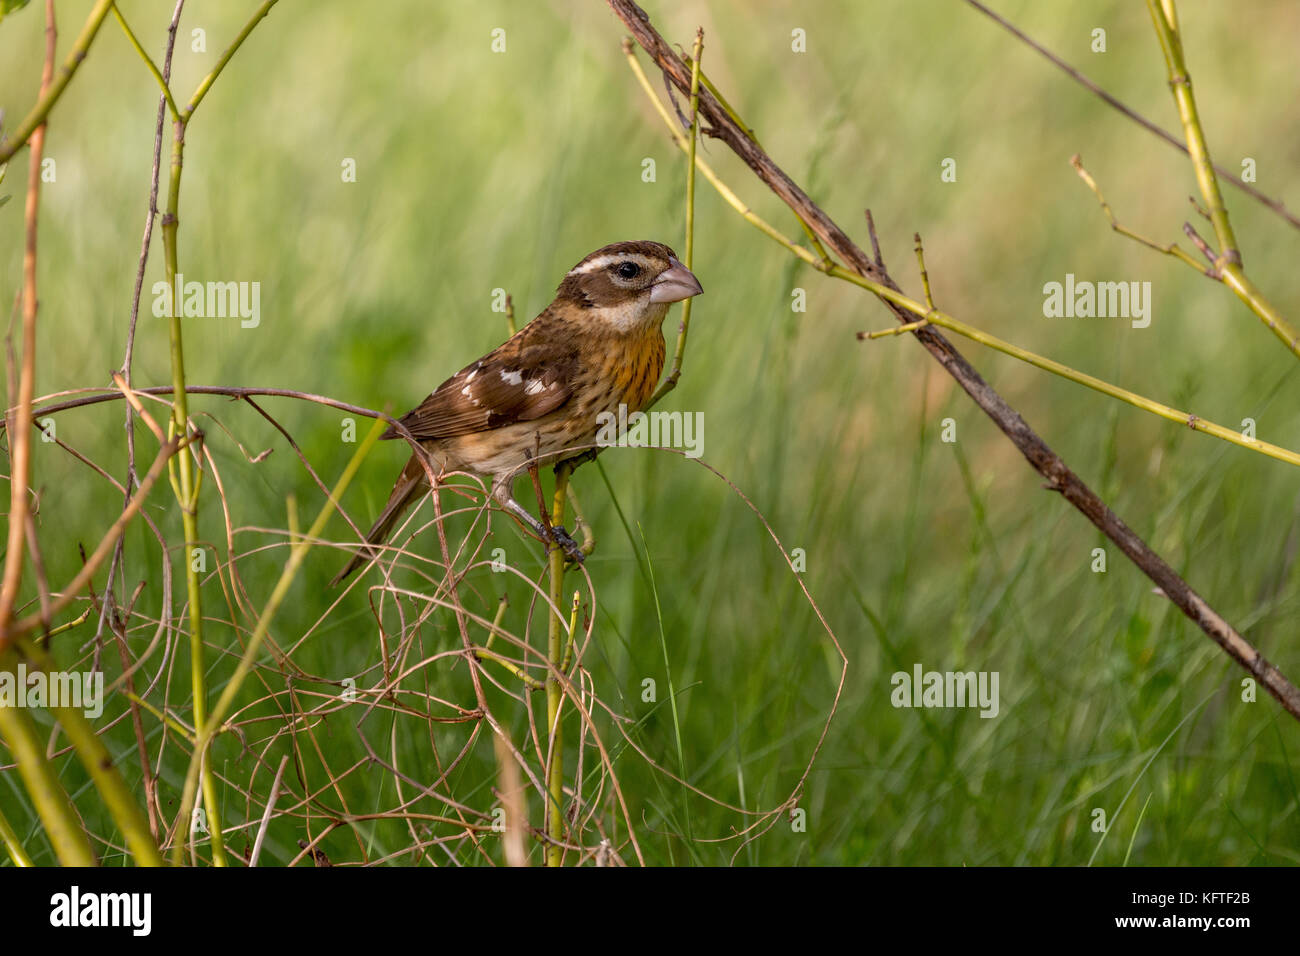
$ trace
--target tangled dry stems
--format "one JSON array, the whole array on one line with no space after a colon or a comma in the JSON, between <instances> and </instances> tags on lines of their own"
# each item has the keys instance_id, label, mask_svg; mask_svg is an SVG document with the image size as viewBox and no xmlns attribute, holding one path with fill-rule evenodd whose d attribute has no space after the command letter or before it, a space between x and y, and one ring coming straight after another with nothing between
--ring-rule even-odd
<instances>
[{"instance_id":1,"label":"tangled dry stems","mask_svg":"<svg viewBox=\"0 0 1300 956\"><path fill-rule=\"evenodd\" d=\"M736 815L732 831L705 839L743 843L765 833L795 807L837 704L848 662L841 651L840 683L806 767L779 805L759 810L736 806L698 787L658 760L640 730L642 718L624 711L604 669L589 664L600 577L580 567L580 616L550 602L544 564L535 575L492 558L488 491L477 481L444 483L430 518L427 507L411 512L373 567L354 577L304 626L277 628L221 732L238 742L238 756L213 766L223 794L222 831L247 861L260 834L284 820L306 835L290 865L312 856L318 863L465 862L466 847L485 862L501 863L502 806L532 806L535 821L505 812L505 824L541 845L548 841L540 821L555 730L536 714L534 695L549 679L558 681L564 696L563 719L578 739L565 784L566 862L643 862L638 836L644 811L622 787L614 764L627 751L679 787ZM181 835L190 839L191 862L204 862L203 831L167 812L175 797L165 768L191 759L195 728L186 725L188 683L184 679L187 607L173 608L176 543L147 509L140 514L156 547L157 574L133 582L121 564L112 586L77 596L78 609L98 618L95 633L70 661L66 649L85 628L54 634L64 668L106 671L106 716L96 729L102 736L129 720L151 829L165 853ZM243 436L248 426L209 409L193 414L192 426L205 436L193 451L220 506L224 536L219 559L202 578L205 594L219 587L224 613L207 612L206 657L224 671L248 640L261 612L266 579L302 532L246 523L228 469L275 469L279 459ZM350 680L311 671L298 662L311 642L360 639L348 616L351 592L364 589L378 655ZM387 416L321 396L295 392L195 386L193 393L226 395L253 409L280 434L324 496L331 491L287 427L255 398L261 392L372 417ZM477 748L492 745L496 739L499 777L516 779L522 795L457 793L458 771ZM121 391L87 389L38 399L35 420L124 397ZM344 766L318 739L318 729L343 717L365 754ZM360 825L382 820L401 820L410 838L406 846L375 856ZM352 538L315 540L312 561L332 566L362 540L361 525L338 503ZM552 613L561 620L572 648L572 666L563 671L546 658L544 621ZM56 446L121 494L127 490L108 468L61 437ZM356 855L331 861L320 849L327 836L342 827L355 834ZM375 808L360 812L349 805L343 784L355 777ZM108 820L102 832L90 832L102 856L123 851ZM789 564L791 558L757 508L727 478L700 462L729 485L762 522ZM472 577L489 567L504 572L505 586L486 589ZM171 412L166 389L136 391L138 396ZM56 759L72 750L56 733L49 740L49 756ZM838 651L839 643L805 587L803 592ZM464 639L459 646L448 641L447 619L454 618ZM72 482L44 496L83 493ZM227 443L238 455L214 454L213 444ZM523 588L526 601L507 601L506 593ZM438 691L453 674L456 695ZM290 478L281 473L271 480L282 487ZM41 593L60 596L42 581Z\"/></svg>"}]
</instances>

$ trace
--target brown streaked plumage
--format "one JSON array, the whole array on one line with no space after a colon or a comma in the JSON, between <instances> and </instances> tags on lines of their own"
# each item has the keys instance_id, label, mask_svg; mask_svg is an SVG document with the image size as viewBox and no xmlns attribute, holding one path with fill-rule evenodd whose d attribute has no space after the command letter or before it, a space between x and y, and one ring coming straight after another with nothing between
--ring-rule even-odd
<instances>
[{"instance_id":1,"label":"brown streaked plumage","mask_svg":"<svg viewBox=\"0 0 1300 956\"><path fill-rule=\"evenodd\" d=\"M671 304L702 292L699 283L668 246L653 241L616 242L589 255L571 269L560 284L554 302L503 344L449 378L399 421L421 443L441 472L461 471L492 478L492 493L501 505L542 536L545 528L511 496L512 479L533 460L545 465L594 443L599 415L625 404L629 413L642 409L653 393L665 362L665 343L660 326ZM369 545L382 544L407 508L429 488L426 471L414 454L397 480L386 506L366 537ZM337 584L374 554L368 548L357 554L332 582ZM555 537L576 560L581 556L561 528ZM386 439L404 437L392 427L381 436Z\"/></svg>"}]
</instances>

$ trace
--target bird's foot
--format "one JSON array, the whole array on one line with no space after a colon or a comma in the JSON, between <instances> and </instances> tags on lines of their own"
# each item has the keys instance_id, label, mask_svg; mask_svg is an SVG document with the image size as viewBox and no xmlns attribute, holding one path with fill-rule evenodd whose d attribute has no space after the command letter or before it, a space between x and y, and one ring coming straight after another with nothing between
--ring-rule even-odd
<instances>
[{"instance_id":1,"label":"bird's foot","mask_svg":"<svg viewBox=\"0 0 1300 956\"><path fill-rule=\"evenodd\" d=\"M559 547L570 560L578 564L583 564L585 557L580 547L562 526L551 526L550 531L553 546Z\"/></svg>"}]
</instances>

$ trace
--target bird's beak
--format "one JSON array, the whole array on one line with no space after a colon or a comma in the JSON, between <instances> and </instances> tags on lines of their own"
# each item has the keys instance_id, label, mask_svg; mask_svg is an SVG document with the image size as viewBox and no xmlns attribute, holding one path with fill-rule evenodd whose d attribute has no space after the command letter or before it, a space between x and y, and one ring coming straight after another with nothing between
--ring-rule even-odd
<instances>
[{"instance_id":1,"label":"bird's beak","mask_svg":"<svg viewBox=\"0 0 1300 956\"><path fill-rule=\"evenodd\" d=\"M690 298L703 292L702 287L694 274L675 258L670 258L670 268L659 275L650 287L650 301L654 303L671 303Z\"/></svg>"}]
</instances>

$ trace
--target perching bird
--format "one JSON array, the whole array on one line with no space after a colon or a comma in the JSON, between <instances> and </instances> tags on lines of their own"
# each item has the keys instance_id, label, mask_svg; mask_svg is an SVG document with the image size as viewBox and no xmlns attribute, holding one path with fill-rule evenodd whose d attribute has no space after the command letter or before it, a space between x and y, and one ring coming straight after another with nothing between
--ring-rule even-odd
<instances>
[{"instance_id":1,"label":"perching bird","mask_svg":"<svg viewBox=\"0 0 1300 956\"><path fill-rule=\"evenodd\" d=\"M399 421L430 454L435 473L458 471L492 478L492 497L545 540L545 529L512 495L513 478L525 467L556 462L567 449L577 454L594 443L602 413L615 413L622 403L629 413L641 410L654 392L665 361L665 343L660 326L671 304L702 293L699 282L666 245L648 240L611 244L587 256L567 273L550 305L502 345L448 379ZM425 468L414 453L397 480L385 508L366 537L368 545L382 544L407 508L430 488ZM365 548L333 580L335 585L376 554ZM581 554L562 528L556 528L552 539L578 560ZM391 427L381 437L387 440L405 436Z\"/></svg>"}]
</instances>

